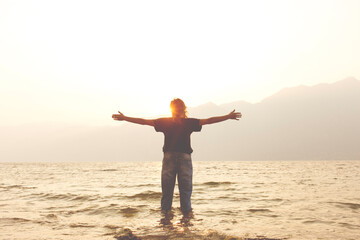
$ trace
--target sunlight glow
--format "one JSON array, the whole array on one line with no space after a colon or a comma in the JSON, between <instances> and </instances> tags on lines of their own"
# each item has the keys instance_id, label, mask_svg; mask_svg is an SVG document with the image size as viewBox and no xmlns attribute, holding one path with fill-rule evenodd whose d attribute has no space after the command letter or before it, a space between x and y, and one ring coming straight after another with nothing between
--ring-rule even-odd
<instances>
[{"instance_id":1,"label":"sunlight glow","mask_svg":"<svg viewBox=\"0 0 360 240\"><path fill-rule=\"evenodd\" d=\"M6 107L11 113L1 113L6 122L21 122L19 117L24 108L39 114L29 117L35 121L51 120L55 114L47 114L50 109L56 109L58 119L82 122L94 117L93 111L106 115L108 111L120 110L138 116L148 116L170 114L169 103L175 97L183 98L187 106L195 106L208 102L219 104L241 100L255 103L285 87L323 82L334 82L349 76L360 77L360 69L357 64L360 60L360 28L359 1L231 1L184 1L180 2L156 1L127 2L123 1L63 1L59 2L41 0L37 1L1 1L0 6L0 79L6 79L1 89Z\"/></svg>"}]
</instances>

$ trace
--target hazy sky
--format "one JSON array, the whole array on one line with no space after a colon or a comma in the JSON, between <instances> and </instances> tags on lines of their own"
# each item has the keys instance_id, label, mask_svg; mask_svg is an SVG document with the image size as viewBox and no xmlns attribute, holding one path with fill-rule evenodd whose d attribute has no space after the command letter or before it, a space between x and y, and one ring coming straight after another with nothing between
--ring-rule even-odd
<instances>
[{"instance_id":1,"label":"hazy sky","mask_svg":"<svg viewBox=\"0 0 360 240\"><path fill-rule=\"evenodd\" d=\"M350 76L360 79L360 0L290 1L168 1L75 1L7 1L1 0L0 5L0 125L12 125L39 122L52 122L81 123L100 125L114 124L110 115L120 109L127 115L149 117L169 112L169 101L176 97L183 98L188 106L196 106L211 101L218 104L240 100L257 102L283 88L302 84L309 85L325 82L334 82Z\"/></svg>"}]
</instances>

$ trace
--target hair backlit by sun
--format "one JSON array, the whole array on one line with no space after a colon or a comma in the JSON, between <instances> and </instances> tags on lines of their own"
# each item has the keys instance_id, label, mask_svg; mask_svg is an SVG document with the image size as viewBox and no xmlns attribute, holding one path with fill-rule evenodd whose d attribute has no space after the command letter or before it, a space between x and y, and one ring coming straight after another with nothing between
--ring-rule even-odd
<instances>
[{"instance_id":1,"label":"hair backlit by sun","mask_svg":"<svg viewBox=\"0 0 360 240\"><path fill-rule=\"evenodd\" d=\"M185 104L182 100L178 98L174 98L171 102L170 104L170 108L173 115L174 116L179 116L187 118L187 108Z\"/></svg>"}]
</instances>

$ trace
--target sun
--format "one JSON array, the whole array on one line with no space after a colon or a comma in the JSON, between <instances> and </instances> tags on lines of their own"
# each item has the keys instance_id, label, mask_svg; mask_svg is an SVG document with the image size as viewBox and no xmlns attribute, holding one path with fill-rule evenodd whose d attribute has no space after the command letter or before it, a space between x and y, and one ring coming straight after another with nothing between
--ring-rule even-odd
<instances>
[{"instance_id":1,"label":"sun","mask_svg":"<svg viewBox=\"0 0 360 240\"><path fill-rule=\"evenodd\" d=\"M167 117L171 116L170 101L172 100L163 99L165 100L159 101L154 101L154 102L147 110L147 114L154 117Z\"/></svg>"}]
</instances>

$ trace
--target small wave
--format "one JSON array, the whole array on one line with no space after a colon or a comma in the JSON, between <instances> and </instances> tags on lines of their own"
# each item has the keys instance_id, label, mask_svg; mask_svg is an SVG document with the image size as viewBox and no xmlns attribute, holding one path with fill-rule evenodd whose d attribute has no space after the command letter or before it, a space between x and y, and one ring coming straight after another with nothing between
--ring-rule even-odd
<instances>
[{"instance_id":1,"label":"small wave","mask_svg":"<svg viewBox=\"0 0 360 240\"><path fill-rule=\"evenodd\" d=\"M227 181L223 182L219 182L209 181L211 182L206 182L199 185L213 186L228 185L230 185L234 183L232 182Z\"/></svg>"},{"instance_id":2,"label":"small wave","mask_svg":"<svg viewBox=\"0 0 360 240\"><path fill-rule=\"evenodd\" d=\"M130 196L127 197L130 198L139 198L143 200L152 199L157 199L161 198L162 193L161 192L147 191L145 192L140 193Z\"/></svg>"},{"instance_id":3,"label":"small wave","mask_svg":"<svg viewBox=\"0 0 360 240\"><path fill-rule=\"evenodd\" d=\"M14 218L0 218L0 223L4 224L2 225L11 224L11 225L18 224L24 224L33 223L43 225L51 223L50 221L36 220L32 220L24 218L12 217Z\"/></svg>"},{"instance_id":4,"label":"small wave","mask_svg":"<svg viewBox=\"0 0 360 240\"><path fill-rule=\"evenodd\" d=\"M341 223L337 223L340 225L347 228L352 229L359 229L360 227L360 225L357 225L348 223L340 222Z\"/></svg>"},{"instance_id":5,"label":"small wave","mask_svg":"<svg viewBox=\"0 0 360 240\"><path fill-rule=\"evenodd\" d=\"M104 169L102 170L99 171L111 172L118 171L118 169Z\"/></svg>"},{"instance_id":6,"label":"small wave","mask_svg":"<svg viewBox=\"0 0 360 240\"><path fill-rule=\"evenodd\" d=\"M147 184L140 184L134 186L136 187L149 187L158 186L158 184L154 184L151 183Z\"/></svg>"},{"instance_id":7,"label":"small wave","mask_svg":"<svg viewBox=\"0 0 360 240\"><path fill-rule=\"evenodd\" d=\"M328 202L331 203L338 205L341 208L349 208L355 210L360 209L360 204L356 203L342 202Z\"/></svg>"},{"instance_id":8,"label":"small wave","mask_svg":"<svg viewBox=\"0 0 360 240\"><path fill-rule=\"evenodd\" d=\"M71 215L79 213L85 213L96 214L96 209L97 205L93 206L90 206L85 208L74 210L70 210L66 212L67 215Z\"/></svg>"},{"instance_id":9,"label":"small wave","mask_svg":"<svg viewBox=\"0 0 360 240\"><path fill-rule=\"evenodd\" d=\"M235 198L235 197L231 199L230 200L230 201L234 202L245 201L243 202L248 201L252 201L252 199L251 198L241 197Z\"/></svg>"},{"instance_id":10,"label":"small wave","mask_svg":"<svg viewBox=\"0 0 360 240\"><path fill-rule=\"evenodd\" d=\"M91 225L86 223L73 223L68 226L71 228L93 228L97 227L95 225Z\"/></svg>"},{"instance_id":11,"label":"small wave","mask_svg":"<svg viewBox=\"0 0 360 240\"><path fill-rule=\"evenodd\" d=\"M139 211L137 208L127 207L123 208L122 208L119 210L121 214L125 217L132 217L136 215Z\"/></svg>"},{"instance_id":12,"label":"small wave","mask_svg":"<svg viewBox=\"0 0 360 240\"><path fill-rule=\"evenodd\" d=\"M44 209L52 211L55 210L63 210L75 208L81 206L81 203L76 203L78 204L74 204L63 206L52 206L44 208Z\"/></svg>"},{"instance_id":13,"label":"small wave","mask_svg":"<svg viewBox=\"0 0 360 240\"><path fill-rule=\"evenodd\" d=\"M279 202L284 201L284 199L280 198L271 198L273 199L268 199L265 201Z\"/></svg>"},{"instance_id":14,"label":"small wave","mask_svg":"<svg viewBox=\"0 0 360 240\"><path fill-rule=\"evenodd\" d=\"M79 195L74 197L70 200L73 201L89 201L98 200L99 198L99 196L97 195Z\"/></svg>"},{"instance_id":15,"label":"small wave","mask_svg":"<svg viewBox=\"0 0 360 240\"><path fill-rule=\"evenodd\" d=\"M256 209L252 208L251 209L247 209L247 211L254 213L259 212L271 212L271 210L264 208L257 208L259 209L254 208Z\"/></svg>"},{"instance_id":16,"label":"small wave","mask_svg":"<svg viewBox=\"0 0 360 240\"><path fill-rule=\"evenodd\" d=\"M307 220L302 222L305 224L315 224L320 223L325 224L329 225L327 224L331 224L334 222L330 221L315 220Z\"/></svg>"},{"instance_id":17,"label":"small wave","mask_svg":"<svg viewBox=\"0 0 360 240\"><path fill-rule=\"evenodd\" d=\"M7 223L12 223L10 224L19 223L25 223L33 221L31 220L23 218L19 218L15 217L13 218L0 218L0 222Z\"/></svg>"},{"instance_id":18,"label":"small wave","mask_svg":"<svg viewBox=\"0 0 360 240\"><path fill-rule=\"evenodd\" d=\"M69 193L63 194L45 193L41 193L37 194L33 194L30 196L42 199L51 200L61 200L78 201L82 201L80 202L87 201L92 201L97 200L99 199L99 195L82 195Z\"/></svg>"},{"instance_id":19,"label":"small wave","mask_svg":"<svg viewBox=\"0 0 360 240\"><path fill-rule=\"evenodd\" d=\"M107 224L107 225L104 226L104 228L112 230L115 230L121 228L121 226Z\"/></svg>"},{"instance_id":20,"label":"small wave","mask_svg":"<svg viewBox=\"0 0 360 240\"><path fill-rule=\"evenodd\" d=\"M54 220L58 219L57 215L55 214L48 214L44 216L48 219Z\"/></svg>"},{"instance_id":21,"label":"small wave","mask_svg":"<svg viewBox=\"0 0 360 240\"><path fill-rule=\"evenodd\" d=\"M229 195L225 195L217 197L217 200L224 200L233 199L233 196Z\"/></svg>"},{"instance_id":22,"label":"small wave","mask_svg":"<svg viewBox=\"0 0 360 240\"><path fill-rule=\"evenodd\" d=\"M16 189L35 189L38 187L29 187L21 185L8 185L10 186L2 185L4 186L0 186L0 188L1 188L5 190Z\"/></svg>"},{"instance_id":23,"label":"small wave","mask_svg":"<svg viewBox=\"0 0 360 240\"><path fill-rule=\"evenodd\" d=\"M117 216L120 214L125 217L130 218L134 216L141 211L142 205L135 206L131 207L130 206L122 207L117 204L110 204L110 205L99 207L99 205L94 205L79 209L75 210L71 210L66 212L67 215L82 214L94 215L111 216Z\"/></svg>"},{"instance_id":24,"label":"small wave","mask_svg":"<svg viewBox=\"0 0 360 240\"><path fill-rule=\"evenodd\" d=\"M270 198L272 199L266 198L262 198L257 200L258 201L273 202L281 202L285 200L281 198Z\"/></svg>"}]
</instances>

